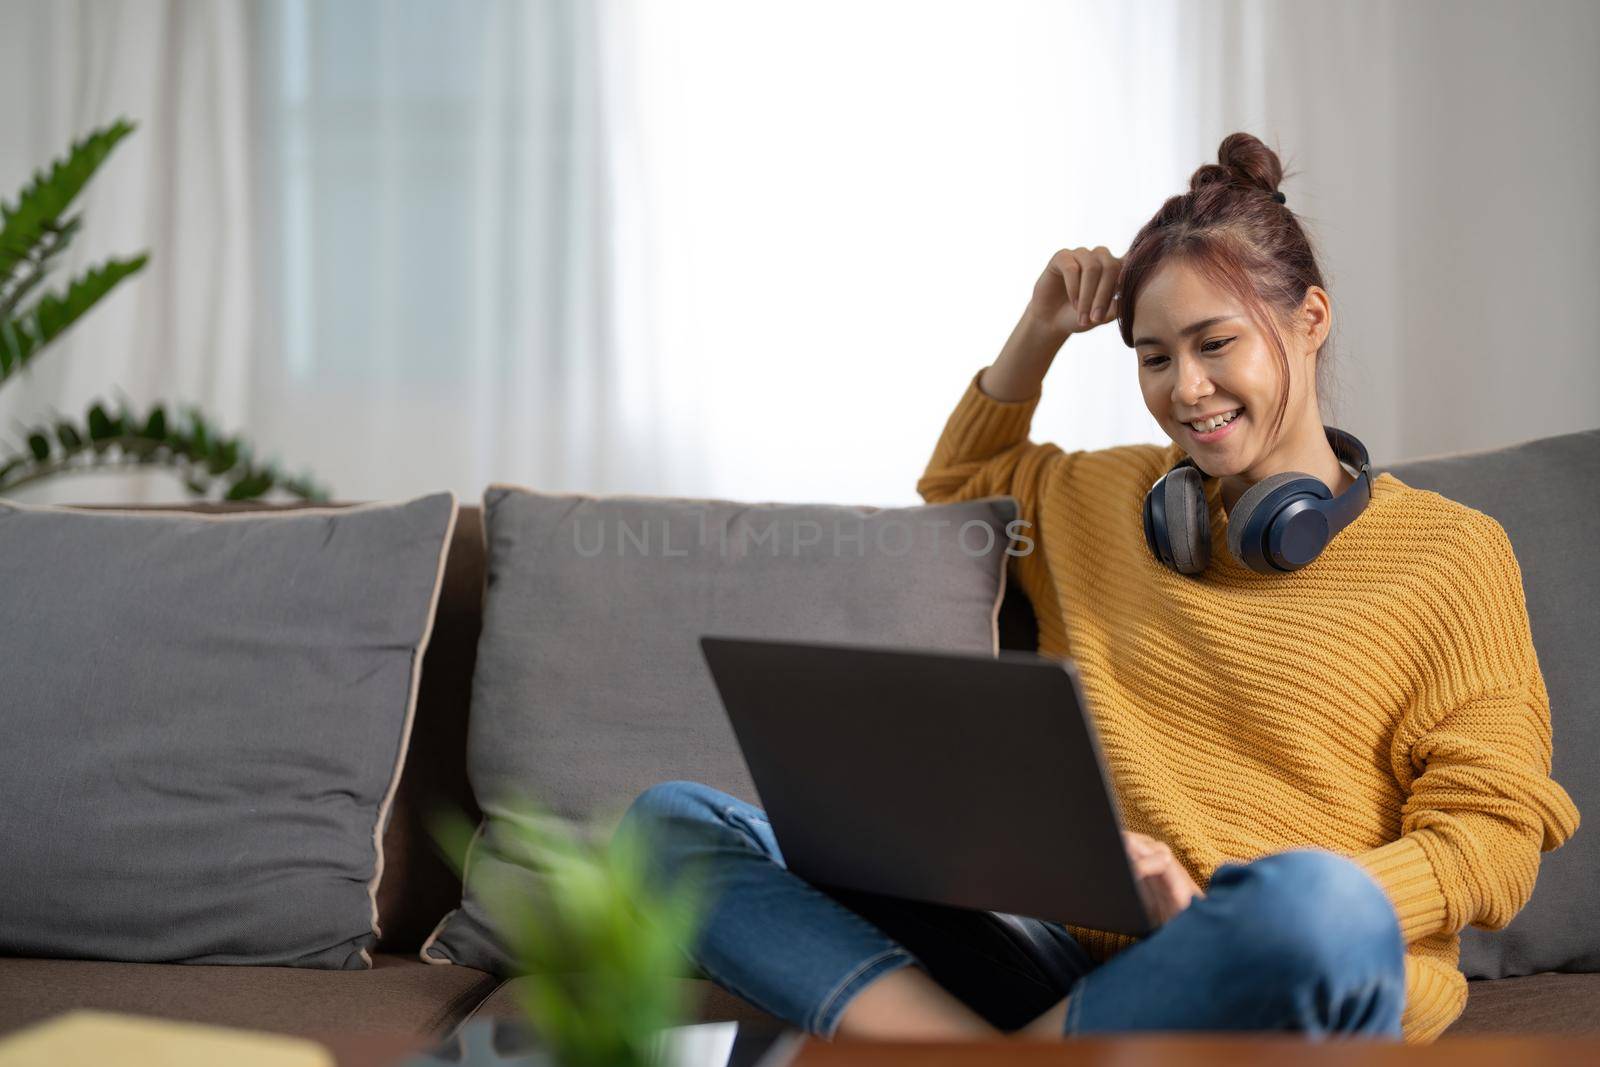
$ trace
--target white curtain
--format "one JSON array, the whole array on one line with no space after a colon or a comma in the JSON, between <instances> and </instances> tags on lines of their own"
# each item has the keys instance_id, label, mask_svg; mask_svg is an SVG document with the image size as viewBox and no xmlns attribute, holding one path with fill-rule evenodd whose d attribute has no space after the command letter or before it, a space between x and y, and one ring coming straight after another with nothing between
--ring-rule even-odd
<instances>
[{"instance_id":1,"label":"white curtain","mask_svg":"<svg viewBox=\"0 0 1600 1067\"><path fill-rule=\"evenodd\" d=\"M1119 168L1076 166L1074 144L1115 144L1126 107L1089 109L1071 138L1039 132L1062 117L1077 80L1115 81L1114 60L1154 34L1158 51L1177 51L1178 23L1098 5L1008 4L974 15L969 4L518 3L320 5L290 2L266 7L263 97L276 164L262 179L281 262L273 269L279 358L266 365L253 426L285 451L302 441L342 491L370 498L446 484L471 497L495 479L553 490L875 502L914 502L914 483L965 377L993 357L1045 260L1060 242L1114 243L1184 158L1174 134L1191 120L1172 84L1129 83L1151 116L1145 201L1127 195ZM1099 364L1051 399L1057 421L1106 444L1158 434L1109 335L1077 344ZM1076 71L1056 61L1064 48L1084 53ZM910 29L912 46L885 50Z\"/></svg>"},{"instance_id":2,"label":"white curtain","mask_svg":"<svg viewBox=\"0 0 1600 1067\"><path fill-rule=\"evenodd\" d=\"M107 388L202 403L294 469L309 468L347 500L454 489L470 501L492 480L546 489L891 504L916 502L914 484L959 390L998 350L1055 248L1103 244L1117 251L1230 131L1248 129L1279 149L1292 171L1285 193L1317 241L1335 304L1335 391L1323 415L1360 435L1380 462L1600 425L1600 367L1574 313L1593 288L1599 146L1579 117L1600 104L1600 9L1589 3L1189 0L1120 2L779 2L246 0L40 3L0 5L0 86L29 105L0 116L0 189L10 190L72 136L125 111L144 123L89 189L83 255L151 247L154 265L43 359L30 384L0 394L0 432L42 405L73 410ZM1133 357L1105 327L1068 343L1046 383L1034 434L1073 449L1164 438L1138 394ZM174 482L109 484L103 494L175 496ZM44 497L94 499L82 480Z\"/></svg>"},{"instance_id":3,"label":"white curtain","mask_svg":"<svg viewBox=\"0 0 1600 1067\"><path fill-rule=\"evenodd\" d=\"M659 330L665 368L694 378L706 462L695 485L734 497L916 503L914 484L950 411L973 372L994 359L1051 254L1063 245L1119 245L1192 161L1196 101L1181 89L1182 22L1174 3L814 3L774 5L721 2L641 7L635 28L650 45L641 60L640 128L657 259L651 274L666 317ZM1037 430L1079 447L1145 439L1161 433L1140 402L1131 355L1105 330L1070 341L1038 412ZM1161 59L1139 78L1129 77L1125 61L1142 50Z\"/></svg>"}]
</instances>

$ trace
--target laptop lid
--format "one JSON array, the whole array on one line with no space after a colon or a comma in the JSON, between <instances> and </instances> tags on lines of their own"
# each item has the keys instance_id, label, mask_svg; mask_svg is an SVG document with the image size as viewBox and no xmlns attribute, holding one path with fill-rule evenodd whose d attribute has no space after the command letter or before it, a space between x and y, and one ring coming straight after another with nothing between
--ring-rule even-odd
<instances>
[{"instance_id":1,"label":"laptop lid","mask_svg":"<svg viewBox=\"0 0 1600 1067\"><path fill-rule=\"evenodd\" d=\"M1007 649L995 655L703 635L699 642L788 868L815 884L1044 919L1139 936L1155 928L1138 893L1121 834L1120 817L1074 664Z\"/></svg>"}]
</instances>

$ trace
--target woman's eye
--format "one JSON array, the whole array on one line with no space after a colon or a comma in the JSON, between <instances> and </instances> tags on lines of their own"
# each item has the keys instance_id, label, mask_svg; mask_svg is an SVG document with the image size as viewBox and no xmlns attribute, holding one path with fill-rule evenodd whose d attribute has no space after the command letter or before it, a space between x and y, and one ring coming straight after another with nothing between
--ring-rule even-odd
<instances>
[{"instance_id":1,"label":"woman's eye","mask_svg":"<svg viewBox=\"0 0 1600 1067\"><path fill-rule=\"evenodd\" d=\"M1202 346L1201 352L1212 353L1219 351L1235 339L1230 337L1209 342ZM1151 356L1142 361L1142 367L1155 367L1166 361L1168 357L1160 356Z\"/></svg>"}]
</instances>

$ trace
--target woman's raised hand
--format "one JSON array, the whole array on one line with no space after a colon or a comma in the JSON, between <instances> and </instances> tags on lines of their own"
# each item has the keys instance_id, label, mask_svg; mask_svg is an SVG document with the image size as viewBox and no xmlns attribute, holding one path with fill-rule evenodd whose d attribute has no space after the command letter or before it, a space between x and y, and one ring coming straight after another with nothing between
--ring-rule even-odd
<instances>
[{"instance_id":1,"label":"woman's raised hand","mask_svg":"<svg viewBox=\"0 0 1600 1067\"><path fill-rule=\"evenodd\" d=\"M1063 249L1055 253L1036 282L1027 313L1061 334L1083 332L1116 317L1120 304L1120 281L1122 262L1102 245L1091 249L1079 248Z\"/></svg>"},{"instance_id":2,"label":"woman's raised hand","mask_svg":"<svg viewBox=\"0 0 1600 1067\"><path fill-rule=\"evenodd\" d=\"M1123 830L1123 838L1141 897L1156 923L1162 924L1183 911L1195 897L1204 895L1164 842L1144 834Z\"/></svg>"},{"instance_id":3,"label":"woman's raised hand","mask_svg":"<svg viewBox=\"0 0 1600 1067\"><path fill-rule=\"evenodd\" d=\"M1030 300L995 362L981 373L978 383L981 392L1003 402L1020 402L1039 395L1043 378L1067 337L1115 318L1119 307L1122 261L1102 246L1091 249L1066 249L1056 252L1035 284Z\"/></svg>"}]
</instances>

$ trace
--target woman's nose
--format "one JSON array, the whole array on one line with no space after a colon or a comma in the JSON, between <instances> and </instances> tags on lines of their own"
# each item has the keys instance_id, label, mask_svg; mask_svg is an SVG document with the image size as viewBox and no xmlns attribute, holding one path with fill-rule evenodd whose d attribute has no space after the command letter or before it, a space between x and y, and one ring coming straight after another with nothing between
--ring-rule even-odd
<instances>
[{"instance_id":1,"label":"woman's nose","mask_svg":"<svg viewBox=\"0 0 1600 1067\"><path fill-rule=\"evenodd\" d=\"M1202 377L1197 377L1186 382L1182 382L1174 392L1174 399L1176 403L1186 409L1192 410L1206 397L1212 394L1214 390L1210 385L1208 380Z\"/></svg>"}]
</instances>

